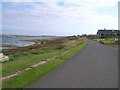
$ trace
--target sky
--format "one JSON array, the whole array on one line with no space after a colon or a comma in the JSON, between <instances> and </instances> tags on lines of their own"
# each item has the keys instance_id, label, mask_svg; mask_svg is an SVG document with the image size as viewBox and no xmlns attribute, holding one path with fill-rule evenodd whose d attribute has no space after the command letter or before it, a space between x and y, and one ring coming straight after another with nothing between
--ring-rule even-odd
<instances>
[{"instance_id":1,"label":"sky","mask_svg":"<svg viewBox=\"0 0 120 90\"><path fill-rule=\"evenodd\" d=\"M2 32L3 34L7 34L14 35L12 34L19 35L50 35L61 36L72 35L91 34L96 34L98 29L105 29L103 28L110 29L118 29L118 1L120 0L51 0L51 2L50 2L47 0L37 0L37 2L34 0L28 1L30 2L23 0L18 0L18 2L17 2L14 0L4 0L2 3L2 26Z\"/></svg>"}]
</instances>

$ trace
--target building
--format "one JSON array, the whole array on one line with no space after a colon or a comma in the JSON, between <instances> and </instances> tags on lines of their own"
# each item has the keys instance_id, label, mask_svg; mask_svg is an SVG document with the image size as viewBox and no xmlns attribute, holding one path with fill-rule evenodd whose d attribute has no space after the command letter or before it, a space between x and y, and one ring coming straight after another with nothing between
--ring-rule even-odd
<instances>
[{"instance_id":1,"label":"building","mask_svg":"<svg viewBox=\"0 0 120 90\"><path fill-rule=\"evenodd\" d=\"M100 29L99 29L97 33L97 37L101 38L108 37L113 38L111 37L116 38L120 35L120 30L110 30L102 29L104 30Z\"/></svg>"},{"instance_id":2,"label":"building","mask_svg":"<svg viewBox=\"0 0 120 90\"><path fill-rule=\"evenodd\" d=\"M82 34L81 37L86 37L87 35L86 34Z\"/></svg>"}]
</instances>

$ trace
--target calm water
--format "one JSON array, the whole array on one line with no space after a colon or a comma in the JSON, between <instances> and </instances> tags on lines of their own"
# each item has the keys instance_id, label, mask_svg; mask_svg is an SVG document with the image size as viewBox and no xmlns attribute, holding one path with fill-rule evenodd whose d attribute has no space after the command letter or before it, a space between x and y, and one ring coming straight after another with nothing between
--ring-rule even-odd
<instances>
[{"instance_id":1,"label":"calm water","mask_svg":"<svg viewBox=\"0 0 120 90\"><path fill-rule=\"evenodd\" d=\"M52 38L50 37L0 37L0 39L2 43L0 44L10 45L14 45L20 47L28 46L34 44L35 44L35 42L31 42L21 41L18 40L24 40L35 39L39 39ZM1 47L0 49L7 49L7 47Z\"/></svg>"}]
</instances>

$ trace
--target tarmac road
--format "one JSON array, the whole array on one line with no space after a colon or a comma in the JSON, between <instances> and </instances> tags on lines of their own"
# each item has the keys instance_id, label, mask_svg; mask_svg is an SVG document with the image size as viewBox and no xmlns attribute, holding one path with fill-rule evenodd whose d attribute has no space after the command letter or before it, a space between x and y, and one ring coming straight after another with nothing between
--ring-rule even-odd
<instances>
[{"instance_id":1,"label":"tarmac road","mask_svg":"<svg viewBox=\"0 0 120 90\"><path fill-rule=\"evenodd\" d=\"M88 40L88 44L85 48L85 49L78 53L70 59L64 63L59 67L53 71L49 73L39 80L28 87L29 88L118 88L118 47L116 46L110 46L104 45L96 41Z\"/></svg>"}]
</instances>

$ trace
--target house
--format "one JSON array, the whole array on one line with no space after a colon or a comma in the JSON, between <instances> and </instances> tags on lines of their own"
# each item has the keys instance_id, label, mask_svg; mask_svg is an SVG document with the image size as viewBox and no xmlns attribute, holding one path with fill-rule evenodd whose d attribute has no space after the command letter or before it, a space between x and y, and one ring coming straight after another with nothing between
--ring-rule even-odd
<instances>
[{"instance_id":1,"label":"house","mask_svg":"<svg viewBox=\"0 0 120 90\"><path fill-rule=\"evenodd\" d=\"M87 35L86 34L82 34L81 37L86 37Z\"/></svg>"},{"instance_id":2,"label":"house","mask_svg":"<svg viewBox=\"0 0 120 90\"><path fill-rule=\"evenodd\" d=\"M97 33L97 37L102 38L106 37L106 36L111 38L114 37L112 38L117 38L120 34L120 30L110 30L102 29L104 30L100 29L99 29Z\"/></svg>"}]
</instances>

